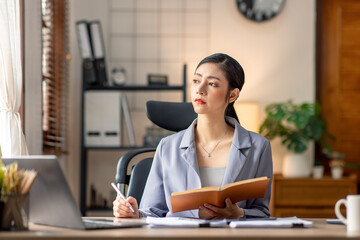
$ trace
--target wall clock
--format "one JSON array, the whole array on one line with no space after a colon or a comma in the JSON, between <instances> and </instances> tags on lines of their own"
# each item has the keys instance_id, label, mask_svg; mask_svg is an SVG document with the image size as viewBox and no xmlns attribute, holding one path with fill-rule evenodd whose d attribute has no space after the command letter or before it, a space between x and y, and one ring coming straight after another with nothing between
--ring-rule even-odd
<instances>
[{"instance_id":1,"label":"wall clock","mask_svg":"<svg viewBox=\"0 0 360 240\"><path fill-rule=\"evenodd\" d=\"M235 0L236 2L237 7L241 14L245 16L247 18L253 21L260 22L266 21L271 19L281 12L285 3L285 0Z\"/></svg>"}]
</instances>

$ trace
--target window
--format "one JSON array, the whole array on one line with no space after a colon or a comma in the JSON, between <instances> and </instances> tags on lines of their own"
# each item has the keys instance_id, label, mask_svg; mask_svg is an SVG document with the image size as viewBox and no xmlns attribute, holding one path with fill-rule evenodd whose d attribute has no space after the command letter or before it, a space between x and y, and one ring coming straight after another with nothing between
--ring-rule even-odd
<instances>
[{"instance_id":1,"label":"window","mask_svg":"<svg viewBox=\"0 0 360 240\"><path fill-rule=\"evenodd\" d=\"M43 120L42 124L43 138L43 152L45 153L61 155L66 152L67 103L68 62L70 59L68 44L68 0L42 0L42 68Z\"/></svg>"}]
</instances>

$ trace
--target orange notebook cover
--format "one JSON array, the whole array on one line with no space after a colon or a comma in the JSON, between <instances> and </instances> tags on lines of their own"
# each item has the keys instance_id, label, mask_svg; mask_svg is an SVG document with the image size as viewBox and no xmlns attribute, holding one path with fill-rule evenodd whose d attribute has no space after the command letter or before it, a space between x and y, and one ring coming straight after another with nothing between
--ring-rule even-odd
<instances>
[{"instance_id":1,"label":"orange notebook cover","mask_svg":"<svg viewBox=\"0 0 360 240\"><path fill-rule=\"evenodd\" d=\"M220 207L225 207L225 198L230 198L233 204L240 201L257 198L263 198L264 196L270 180L268 177L260 177L258 178L249 179L232 183L219 187L208 187L180 192L172 193L170 199L173 213L179 212L187 210L197 209L207 203Z\"/></svg>"}]
</instances>

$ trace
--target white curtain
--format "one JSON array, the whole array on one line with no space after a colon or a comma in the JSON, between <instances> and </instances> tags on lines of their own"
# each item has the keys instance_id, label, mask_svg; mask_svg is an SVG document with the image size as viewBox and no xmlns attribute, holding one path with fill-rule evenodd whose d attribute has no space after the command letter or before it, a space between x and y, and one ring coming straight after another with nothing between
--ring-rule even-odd
<instances>
[{"instance_id":1,"label":"white curtain","mask_svg":"<svg viewBox=\"0 0 360 240\"><path fill-rule=\"evenodd\" d=\"M24 136L22 131L21 122L19 111L21 101L22 79L21 52L20 10L19 0L0 0L0 145L3 157L8 157L24 155L28 155L28 152Z\"/></svg>"}]
</instances>

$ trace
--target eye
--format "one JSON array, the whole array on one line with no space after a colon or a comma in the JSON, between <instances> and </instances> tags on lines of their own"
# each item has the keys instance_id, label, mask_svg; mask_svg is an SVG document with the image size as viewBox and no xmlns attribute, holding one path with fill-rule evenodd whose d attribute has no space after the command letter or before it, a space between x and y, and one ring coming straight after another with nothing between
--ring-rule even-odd
<instances>
[{"instance_id":1,"label":"eye","mask_svg":"<svg viewBox=\"0 0 360 240\"><path fill-rule=\"evenodd\" d=\"M199 80L195 79L193 79L193 83L196 83L194 84L201 82Z\"/></svg>"},{"instance_id":2,"label":"eye","mask_svg":"<svg viewBox=\"0 0 360 240\"><path fill-rule=\"evenodd\" d=\"M217 84L213 82L209 82L209 85L213 87L217 87Z\"/></svg>"}]
</instances>

